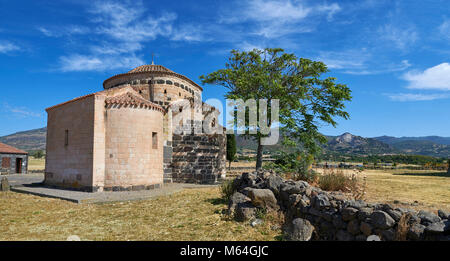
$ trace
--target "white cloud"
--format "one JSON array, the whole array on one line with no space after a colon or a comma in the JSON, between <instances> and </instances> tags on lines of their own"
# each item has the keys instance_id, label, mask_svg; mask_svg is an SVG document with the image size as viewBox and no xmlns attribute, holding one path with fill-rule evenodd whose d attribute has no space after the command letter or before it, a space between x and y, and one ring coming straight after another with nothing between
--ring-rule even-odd
<instances>
[{"instance_id":1,"label":"white cloud","mask_svg":"<svg viewBox=\"0 0 450 261\"><path fill-rule=\"evenodd\" d=\"M409 82L408 88L413 89L430 89L443 90L450 91L450 63L443 63L436 66L427 69L423 71L411 71L404 74L402 78Z\"/></svg>"},{"instance_id":2,"label":"white cloud","mask_svg":"<svg viewBox=\"0 0 450 261\"><path fill-rule=\"evenodd\" d=\"M379 64L378 59L374 59L374 54L366 48L360 49L353 49L337 52L339 51L325 51L319 52L319 55L314 59L316 60L324 62L330 70L331 69L338 70L343 73L357 75L369 75L387 73L399 71L403 71L410 67L411 65L408 60L403 60L398 63L387 63L384 61Z\"/></svg>"},{"instance_id":3,"label":"white cloud","mask_svg":"<svg viewBox=\"0 0 450 261\"><path fill-rule=\"evenodd\" d=\"M76 71L101 71L118 69L127 68L133 68L138 66L144 64L144 61L139 58L135 56L119 56L115 55L111 56L103 56L95 55L87 56L77 54L73 55L60 57L61 71L65 72Z\"/></svg>"},{"instance_id":4,"label":"white cloud","mask_svg":"<svg viewBox=\"0 0 450 261\"><path fill-rule=\"evenodd\" d=\"M20 117L29 117L38 118L43 116L41 115L43 114L34 112L25 107L17 106L11 106L7 103L4 103L3 106L4 110L8 112L8 113L12 113Z\"/></svg>"},{"instance_id":5,"label":"white cloud","mask_svg":"<svg viewBox=\"0 0 450 261\"><path fill-rule=\"evenodd\" d=\"M159 37L165 37L169 40L174 41L196 42L207 40L200 27L196 25L185 25L175 26L175 22L178 16L175 13L167 12L156 15L151 15L147 14L147 10L141 1L95 1L87 11L94 17L89 21L93 25L90 32L98 36L93 43L87 46L86 53L74 53L60 57L60 70L64 72L75 71L99 71L119 69L129 69L145 63L142 59L138 57L137 53L142 50L147 43ZM62 36L84 32L81 26L76 31L74 26L71 31L67 30L60 32L51 31L44 27L39 28L41 32L49 36Z\"/></svg>"},{"instance_id":6,"label":"white cloud","mask_svg":"<svg viewBox=\"0 0 450 261\"><path fill-rule=\"evenodd\" d=\"M400 93L396 94L386 94L391 100L396 101L402 102L415 101L430 101L440 99L444 99L449 97L449 95L445 94L423 94L403 93Z\"/></svg>"},{"instance_id":7,"label":"white cloud","mask_svg":"<svg viewBox=\"0 0 450 261\"><path fill-rule=\"evenodd\" d=\"M439 29L439 31L442 35L443 36L448 39L450 39L450 19L445 20L441 25L440 25L438 29Z\"/></svg>"},{"instance_id":8,"label":"white cloud","mask_svg":"<svg viewBox=\"0 0 450 261\"><path fill-rule=\"evenodd\" d=\"M41 32L43 34L48 37L60 37L65 36L76 35L85 34L90 32L90 29L87 27L75 25L71 25L67 26L52 27L52 29L43 26L37 27L37 30Z\"/></svg>"},{"instance_id":9,"label":"white cloud","mask_svg":"<svg viewBox=\"0 0 450 261\"><path fill-rule=\"evenodd\" d=\"M388 24L383 26L378 29L378 33L383 40L393 43L395 47L401 50L405 50L414 44L418 39L418 33L414 27L412 26L397 27L392 24Z\"/></svg>"},{"instance_id":10,"label":"white cloud","mask_svg":"<svg viewBox=\"0 0 450 261\"><path fill-rule=\"evenodd\" d=\"M14 51L20 50L20 47L10 42L4 41L0 41L0 53L4 53L3 54Z\"/></svg>"},{"instance_id":11,"label":"white cloud","mask_svg":"<svg viewBox=\"0 0 450 261\"><path fill-rule=\"evenodd\" d=\"M220 22L227 24L242 24L250 22L252 25L246 25L251 34L268 38L277 38L289 34L310 32L314 30L315 26L313 21L318 21L317 16L325 15L328 20L332 20L333 16L342 9L336 3L329 5L307 5L304 1L296 0L272 0L268 1L260 0L251 0L249 1L240 1L230 10L223 10Z\"/></svg>"},{"instance_id":12,"label":"white cloud","mask_svg":"<svg viewBox=\"0 0 450 261\"><path fill-rule=\"evenodd\" d=\"M325 5L319 6L318 5L317 10L323 12L327 14L327 20L330 21L333 19L334 14L339 13L337 12L341 11L341 7L338 4L334 3L330 5Z\"/></svg>"},{"instance_id":13,"label":"white cloud","mask_svg":"<svg viewBox=\"0 0 450 261\"><path fill-rule=\"evenodd\" d=\"M362 69L366 68L366 63L371 57L370 53L368 53L366 49L356 50L348 50L340 52L333 51L319 52L319 56L316 60L322 61L331 69Z\"/></svg>"}]
</instances>

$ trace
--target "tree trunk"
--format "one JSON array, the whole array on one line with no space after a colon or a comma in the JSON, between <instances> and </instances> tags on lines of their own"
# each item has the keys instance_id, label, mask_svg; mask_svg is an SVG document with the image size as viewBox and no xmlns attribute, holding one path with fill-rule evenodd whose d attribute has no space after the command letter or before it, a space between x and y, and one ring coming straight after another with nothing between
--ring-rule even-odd
<instances>
[{"instance_id":1,"label":"tree trunk","mask_svg":"<svg viewBox=\"0 0 450 261\"><path fill-rule=\"evenodd\" d=\"M229 161L229 170L231 170L231 165L232 161Z\"/></svg>"},{"instance_id":2,"label":"tree trunk","mask_svg":"<svg viewBox=\"0 0 450 261\"><path fill-rule=\"evenodd\" d=\"M256 170L260 170L262 167L263 148L263 145L261 143L261 137L259 137L257 138L258 144L257 152L256 165Z\"/></svg>"}]
</instances>

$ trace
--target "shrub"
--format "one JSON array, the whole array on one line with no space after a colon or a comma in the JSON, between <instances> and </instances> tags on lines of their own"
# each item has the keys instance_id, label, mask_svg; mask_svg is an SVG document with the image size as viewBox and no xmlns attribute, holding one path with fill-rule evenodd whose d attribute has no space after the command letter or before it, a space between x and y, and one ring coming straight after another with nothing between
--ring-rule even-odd
<instances>
[{"instance_id":1,"label":"shrub","mask_svg":"<svg viewBox=\"0 0 450 261\"><path fill-rule=\"evenodd\" d=\"M220 190L222 198L228 202L229 202L232 196L237 190L234 180L224 180L222 184L220 186Z\"/></svg>"},{"instance_id":2,"label":"shrub","mask_svg":"<svg viewBox=\"0 0 450 261\"><path fill-rule=\"evenodd\" d=\"M345 175L342 170L336 170L332 169L330 170L325 170L324 174L320 176L318 183L319 187L324 190L329 191L335 191L350 192L357 196L358 199L362 199L366 191L361 192L361 188L365 190L365 185L364 187L359 184L359 180L355 174L351 175Z\"/></svg>"},{"instance_id":3,"label":"shrub","mask_svg":"<svg viewBox=\"0 0 450 261\"><path fill-rule=\"evenodd\" d=\"M267 169L273 169L275 172L284 174L285 177L290 179L297 180L303 180L309 182L316 182L318 174L310 168L315 158L312 155L301 152L290 153L282 152L278 156L277 154L275 162L266 164L264 168Z\"/></svg>"},{"instance_id":4,"label":"shrub","mask_svg":"<svg viewBox=\"0 0 450 261\"><path fill-rule=\"evenodd\" d=\"M292 179L296 181L301 180L305 181L309 183L313 183L316 182L319 176L317 172L311 169L310 170L306 170L301 172L293 173L292 178Z\"/></svg>"}]
</instances>

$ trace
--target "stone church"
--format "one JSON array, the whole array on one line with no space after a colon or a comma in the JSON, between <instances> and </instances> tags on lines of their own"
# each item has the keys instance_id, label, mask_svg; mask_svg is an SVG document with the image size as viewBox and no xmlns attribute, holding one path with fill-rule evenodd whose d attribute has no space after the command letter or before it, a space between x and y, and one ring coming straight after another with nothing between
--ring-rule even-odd
<instances>
[{"instance_id":1,"label":"stone church","mask_svg":"<svg viewBox=\"0 0 450 261\"><path fill-rule=\"evenodd\" d=\"M217 123L217 110L201 101L202 87L186 77L170 70L163 66L152 64L138 67L126 73L116 75L104 81L103 86L104 90L74 99L46 109L48 115L45 178L45 185L93 192L102 191L123 191L159 188L165 183L180 182L212 184L224 177L226 170L226 135L221 133L209 134L194 129L209 127L224 128ZM181 120L179 126L172 121L182 114L191 116L186 120ZM188 107L178 105L182 100Z\"/></svg>"}]
</instances>

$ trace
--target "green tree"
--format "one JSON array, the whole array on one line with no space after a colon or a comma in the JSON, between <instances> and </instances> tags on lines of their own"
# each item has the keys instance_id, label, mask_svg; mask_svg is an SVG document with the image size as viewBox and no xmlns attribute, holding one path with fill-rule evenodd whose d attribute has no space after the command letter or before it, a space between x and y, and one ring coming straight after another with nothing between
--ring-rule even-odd
<instances>
[{"instance_id":1,"label":"green tree","mask_svg":"<svg viewBox=\"0 0 450 261\"><path fill-rule=\"evenodd\" d=\"M255 49L248 52L232 51L225 68L200 77L203 84L210 84L221 85L228 89L225 98L246 100L251 99L268 99L267 115L271 115L270 101L278 98L280 113L279 117L281 129L284 135L284 145L296 146L299 142L309 154L317 155L320 149L319 143L326 143L326 138L318 132L318 123L325 123L336 127L336 122L333 117L338 116L348 120L349 115L345 110L344 101L351 101L351 91L345 84L335 84L335 78L331 77L325 78L321 76L329 71L324 63L297 57L293 54L285 53L283 49L273 49L267 48L263 50ZM256 135L248 132L243 136L255 138L257 145L257 156L256 169L260 169L262 165L263 146L261 141L264 136L258 131ZM269 118L269 128L274 124Z\"/></svg>"},{"instance_id":2,"label":"green tree","mask_svg":"<svg viewBox=\"0 0 450 261\"><path fill-rule=\"evenodd\" d=\"M229 169L231 169L231 165L232 161L234 161L236 157L236 150L237 150L236 146L236 142L235 135L233 134L227 134L227 150L226 159L228 160L229 164Z\"/></svg>"},{"instance_id":3,"label":"green tree","mask_svg":"<svg viewBox=\"0 0 450 261\"><path fill-rule=\"evenodd\" d=\"M36 151L35 154L34 152L32 156L37 159L41 159L44 155L44 152L41 150Z\"/></svg>"}]
</instances>

